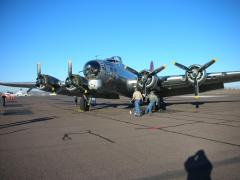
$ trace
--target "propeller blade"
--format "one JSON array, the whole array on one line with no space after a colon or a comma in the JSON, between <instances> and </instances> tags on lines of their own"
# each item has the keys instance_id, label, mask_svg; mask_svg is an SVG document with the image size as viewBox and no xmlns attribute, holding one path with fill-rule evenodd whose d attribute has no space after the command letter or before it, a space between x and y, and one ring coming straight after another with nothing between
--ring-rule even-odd
<instances>
[{"instance_id":1,"label":"propeller blade","mask_svg":"<svg viewBox=\"0 0 240 180\"><path fill-rule=\"evenodd\" d=\"M130 72L138 76L139 78L139 73L135 70L127 66L123 67Z\"/></svg>"},{"instance_id":2,"label":"propeller blade","mask_svg":"<svg viewBox=\"0 0 240 180\"><path fill-rule=\"evenodd\" d=\"M143 85L144 92L145 98L147 94L147 91L146 84Z\"/></svg>"},{"instance_id":3,"label":"propeller blade","mask_svg":"<svg viewBox=\"0 0 240 180\"><path fill-rule=\"evenodd\" d=\"M27 92L28 93L35 87L32 87L28 89Z\"/></svg>"},{"instance_id":4,"label":"propeller blade","mask_svg":"<svg viewBox=\"0 0 240 180\"><path fill-rule=\"evenodd\" d=\"M195 98L198 99L199 97L199 87L198 83L197 78L195 78L194 83L194 90Z\"/></svg>"},{"instance_id":5,"label":"propeller blade","mask_svg":"<svg viewBox=\"0 0 240 180\"><path fill-rule=\"evenodd\" d=\"M162 66L154 70L153 69L153 73L152 71L148 76L148 77L156 75L158 73L166 68L166 66Z\"/></svg>"},{"instance_id":6,"label":"propeller blade","mask_svg":"<svg viewBox=\"0 0 240 180\"><path fill-rule=\"evenodd\" d=\"M72 61L70 59L68 62L68 77L71 78L72 74Z\"/></svg>"},{"instance_id":7,"label":"propeller blade","mask_svg":"<svg viewBox=\"0 0 240 180\"><path fill-rule=\"evenodd\" d=\"M212 59L212 60L202 66L198 71L200 72L206 69L214 63L216 62L216 59Z\"/></svg>"},{"instance_id":8,"label":"propeller blade","mask_svg":"<svg viewBox=\"0 0 240 180\"><path fill-rule=\"evenodd\" d=\"M184 70L189 72L191 70L189 68L179 63L175 62L173 64L178 67Z\"/></svg>"},{"instance_id":9,"label":"propeller blade","mask_svg":"<svg viewBox=\"0 0 240 180\"><path fill-rule=\"evenodd\" d=\"M37 77L39 78L41 75L41 64L39 63L37 63Z\"/></svg>"}]
</instances>

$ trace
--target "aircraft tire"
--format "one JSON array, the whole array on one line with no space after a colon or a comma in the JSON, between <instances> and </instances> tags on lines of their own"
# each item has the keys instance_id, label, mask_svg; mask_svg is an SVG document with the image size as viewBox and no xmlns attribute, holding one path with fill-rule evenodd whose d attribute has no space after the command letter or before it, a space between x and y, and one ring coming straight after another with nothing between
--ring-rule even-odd
<instances>
[{"instance_id":1,"label":"aircraft tire","mask_svg":"<svg viewBox=\"0 0 240 180\"><path fill-rule=\"evenodd\" d=\"M89 106L86 100L84 99L86 98L81 97L80 100L80 110L85 111L89 111Z\"/></svg>"}]
</instances>

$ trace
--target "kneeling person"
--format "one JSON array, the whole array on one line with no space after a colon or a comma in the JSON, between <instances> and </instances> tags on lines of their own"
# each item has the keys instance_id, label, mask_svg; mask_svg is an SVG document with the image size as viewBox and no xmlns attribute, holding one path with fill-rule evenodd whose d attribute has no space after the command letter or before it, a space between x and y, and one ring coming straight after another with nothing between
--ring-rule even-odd
<instances>
[{"instance_id":1,"label":"kneeling person","mask_svg":"<svg viewBox=\"0 0 240 180\"><path fill-rule=\"evenodd\" d=\"M148 94L147 99L149 99L149 103L145 111L145 114L147 114L150 113L148 114L152 113L152 109L154 104L156 103L157 106L158 102L158 98L154 93L152 90L149 95Z\"/></svg>"}]
</instances>

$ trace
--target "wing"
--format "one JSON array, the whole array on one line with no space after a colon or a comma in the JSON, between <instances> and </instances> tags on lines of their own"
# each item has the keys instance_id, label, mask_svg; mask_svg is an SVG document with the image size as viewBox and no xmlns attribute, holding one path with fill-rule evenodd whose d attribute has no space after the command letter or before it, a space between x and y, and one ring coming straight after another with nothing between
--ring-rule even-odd
<instances>
[{"instance_id":1,"label":"wing","mask_svg":"<svg viewBox=\"0 0 240 180\"><path fill-rule=\"evenodd\" d=\"M8 82L0 82L0 85L14 87L30 88L35 88L36 87L35 84L37 83L33 82L10 82L12 83Z\"/></svg>"},{"instance_id":2,"label":"wing","mask_svg":"<svg viewBox=\"0 0 240 180\"><path fill-rule=\"evenodd\" d=\"M0 85L12 87L27 88L29 88L28 93L31 89L35 88L39 89L39 87L36 84L36 82L0 82ZM81 94L81 91L80 90L72 91L72 92L67 90L66 86L63 81L62 83L61 81L61 86L57 86L53 87L56 88L53 90L57 92L57 94L73 96L77 96ZM46 91L48 92L52 92L53 89L51 87L49 88L44 87L45 88L40 89L40 90ZM40 86L42 87L44 86Z\"/></svg>"},{"instance_id":3,"label":"wing","mask_svg":"<svg viewBox=\"0 0 240 180\"><path fill-rule=\"evenodd\" d=\"M188 94L194 93L193 83L185 76L187 75L179 75L177 76L169 76L159 77L157 85L158 86L153 89L158 89L156 93L160 96L166 97L167 96L174 96ZM199 86L199 92L203 92L213 90L220 89L224 88L224 83L228 83L233 82L240 81L240 71L229 71L231 72L226 72L208 73Z\"/></svg>"},{"instance_id":4,"label":"wing","mask_svg":"<svg viewBox=\"0 0 240 180\"><path fill-rule=\"evenodd\" d=\"M212 73L208 73L207 79L206 80L206 84L211 83L209 84L221 82L224 83L228 83L233 82L240 81L240 71L232 71L228 72L224 72Z\"/></svg>"}]
</instances>

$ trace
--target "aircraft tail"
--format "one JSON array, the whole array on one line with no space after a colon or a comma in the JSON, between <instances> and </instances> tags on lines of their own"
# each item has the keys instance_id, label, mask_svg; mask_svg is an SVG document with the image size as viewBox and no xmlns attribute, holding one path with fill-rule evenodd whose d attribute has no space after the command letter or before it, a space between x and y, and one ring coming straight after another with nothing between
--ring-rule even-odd
<instances>
[{"instance_id":1,"label":"aircraft tail","mask_svg":"<svg viewBox=\"0 0 240 180\"><path fill-rule=\"evenodd\" d=\"M150 63L150 69L148 69L152 72L154 69L154 65L152 60Z\"/></svg>"}]
</instances>

